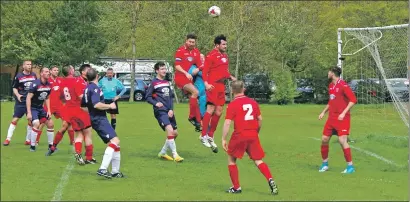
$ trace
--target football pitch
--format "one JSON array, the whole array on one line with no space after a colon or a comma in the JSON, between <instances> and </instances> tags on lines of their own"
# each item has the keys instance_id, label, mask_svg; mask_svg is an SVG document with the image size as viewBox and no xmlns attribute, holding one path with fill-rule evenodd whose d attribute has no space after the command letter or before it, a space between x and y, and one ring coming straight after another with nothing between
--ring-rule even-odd
<instances>
[{"instance_id":1,"label":"football pitch","mask_svg":"<svg viewBox=\"0 0 410 202\"><path fill-rule=\"evenodd\" d=\"M388 120L399 124L385 124L387 120L381 120L369 119L364 115L354 115L361 106L355 106L352 117L352 137L356 142L351 145L356 172L349 175L340 174L346 166L342 151L335 137L331 139L329 158L330 171L323 173L317 172L321 163L320 148L320 139L325 120L316 120L324 105L291 105L287 106L267 105L260 106L264 118L260 138L266 154L265 159L279 188L279 195L275 196L270 195L268 184L263 176L246 155L238 164L240 181L243 192L236 195L224 193L231 185L227 165L227 157L220 144L222 124L224 119L220 120L215 136L220 151L216 154L202 145L198 139L199 133L195 132L193 127L187 120L188 104L175 104L175 113L178 124L179 137L176 141L178 152L185 160L182 164L158 159L157 155L165 142L165 133L161 130L153 116L152 107L146 103L120 103L120 114L117 119L117 132L121 141L121 170L128 178L108 180L96 175L106 147L93 130L94 155L99 163L95 165L80 166L75 163L66 133L58 151L51 156L46 157L47 145L47 137L44 130L37 152L30 152L29 147L24 145L27 121L23 118L17 126L11 144L7 147L1 146L1 201L20 200L40 201L61 200L88 200L92 201L107 200L231 200L382 200L386 201L397 200L408 201L408 146L407 129L398 116ZM1 141L5 140L13 109L13 103L4 101L1 105ZM55 123L56 132L60 127L61 123L59 119ZM368 108L365 114L372 116L373 108ZM384 124L382 132L378 132L377 127ZM364 132L373 129L373 132Z\"/></svg>"}]
</instances>

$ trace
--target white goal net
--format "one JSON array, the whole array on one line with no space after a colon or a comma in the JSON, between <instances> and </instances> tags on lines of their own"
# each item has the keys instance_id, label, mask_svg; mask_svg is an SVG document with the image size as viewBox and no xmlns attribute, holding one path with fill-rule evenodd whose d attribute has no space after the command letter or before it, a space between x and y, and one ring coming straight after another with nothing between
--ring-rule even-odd
<instances>
[{"instance_id":1,"label":"white goal net","mask_svg":"<svg viewBox=\"0 0 410 202\"><path fill-rule=\"evenodd\" d=\"M338 66L342 67L342 78L347 81L358 98L358 103L353 110L352 124L361 125L359 133L372 134L377 134L397 136L403 136L407 134L409 123L409 112L408 108L409 98L409 92L408 87L409 83L407 75L408 24L381 27L355 28L338 28Z\"/></svg>"}]
</instances>

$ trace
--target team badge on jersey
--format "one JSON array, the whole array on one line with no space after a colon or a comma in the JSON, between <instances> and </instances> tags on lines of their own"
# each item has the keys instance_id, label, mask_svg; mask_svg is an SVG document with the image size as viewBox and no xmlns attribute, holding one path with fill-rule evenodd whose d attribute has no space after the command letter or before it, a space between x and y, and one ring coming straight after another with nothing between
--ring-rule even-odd
<instances>
[{"instance_id":1,"label":"team badge on jersey","mask_svg":"<svg viewBox=\"0 0 410 202\"><path fill-rule=\"evenodd\" d=\"M190 63L191 61L192 63L193 59L192 57L188 57L187 59Z\"/></svg>"},{"instance_id":2,"label":"team badge on jersey","mask_svg":"<svg viewBox=\"0 0 410 202\"><path fill-rule=\"evenodd\" d=\"M221 60L224 64L225 62L226 64L227 60L226 58L222 58Z\"/></svg>"},{"instance_id":3,"label":"team badge on jersey","mask_svg":"<svg viewBox=\"0 0 410 202\"><path fill-rule=\"evenodd\" d=\"M330 94L330 100L334 100L336 97L334 94Z\"/></svg>"}]
</instances>

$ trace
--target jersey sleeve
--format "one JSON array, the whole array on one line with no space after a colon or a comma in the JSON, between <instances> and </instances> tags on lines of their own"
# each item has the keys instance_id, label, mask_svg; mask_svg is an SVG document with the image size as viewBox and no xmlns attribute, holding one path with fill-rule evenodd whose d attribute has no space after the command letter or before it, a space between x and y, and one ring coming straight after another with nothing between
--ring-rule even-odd
<instances>
[{"instance_id":1,"label":"jersey sleeve","mask_svg":"<svg viewBox=\"0 0 410 202\"><path fill-rule=\"evenodd\" d=\"M180 49L178 49L175 54L175 61L174 65L176 66L177 65L181 65L183 58L184 55L182 50Z\"/></svg>"},{"instance_id":2,"label":"jersey sleeve","mask_svg":"<svg viewBox=\"0 0 410 202\"><path fill-rule=\"evenodd\" d=\"M257 117L259 117L261 114L260 108L258 103L256 101L254 104L255 111L254 109L255 115Z\"/></svg>"},{"instance_id":3,"label":"jersey sleeve","mask_svg":"<svg viewBox=\"0 0 410 202\"><path fill-rule=\"evenodd\" d=\"M100 96L101 90L97 88L96 89L89 91L88 92L92 105L94 106L100 102ZM88 96L88 95L84 95L84 96Z\"/></svg>"},{"instance_id":4,"label":"jersey sleeve","mask_svg":"<svg viewBox=\"0 0 410 202\"><path fill-rule=\"evenodd\" d=\"M83 93L85 89L85 87L83 83L79 81L78 80L75 84L74 89L75 92L78 97L81 97L79 96L83 95Z\"/></svg>"},{"instance_id":5,"label":"jersey sleeve","mask_svg":"<svg viewBox=\"0 0 410 202\"><path fill-rule=\"evenodd\" d=\"M344 84L343 87L343 94L346 95L344 96L348 98L349 102L351 102L356 103L357 101L357 99L355 95L351 89L347 84Z\"/></svg>"},{"instance_id":6,"label":"jersey sleeve","mask_svg":"<svg viewBox=\"0 0 410 202\"><path fill-rule=\"evenodd\" d=\"M204 81L204 82L208 82L208 77L209 69L212 63L212 56L208 55L207 55L205 59L202 71L202 77Z\"/></svg>"},{"instance_id":7,"label":"jersey sleeve","mask_svg":"<svg viewBox=\"0 0 410 202\"><path fill-rule=\"evenodd\" d=\"M235 108L233 104L231 103L227 106L227 110L225 119L228 120L233 120L235 116Z\"/></svg>"},{"instance_id":8,"label":"jersey sleeve","mask_svg":"<svg viewBox=\"0 0 410 202\"><path fill-rule=\"evenodd\" d=\"M12 88L18 88L19 82L19 80L17 76L16 75L13 81Z\"/></svg>"},{"instance_id":9,"label":"jersey sleeve","mask_svg":"<svg viewBox=\"0 0 410 202\"><path fill-rule=\"evenodd\" d=\"M154 86L152 82L151 82L150 86L148 88L146 93L146 97L145 97L147 102L153 105L156 105L157 101L153 98L154 88Z\"/></svg>"},{"instance_id":10,"label":"jersey sleeve","mask_svg":"<svg viewBox=\"0 0 410 202\"><path fill-rule=\"evenodd\" d=\"M102 88L103 84L103 82L104 78L103 78L99 80L98 83L98 87L101 88Z\"/></svg>"},{"instance_id":11,"label":"jersey sleeve","mask_svg":"<svg viewBox=\"0 0 410 202\"><path fill-rule=\"evenodd\" d=\"M203 65L201 60L201 56L200 56L201 54L199 50L197 48L196 50L196 54L197 54L195 58L195 62L198 68L201 70L203 69Z\"/></svg>"}]
</instances>

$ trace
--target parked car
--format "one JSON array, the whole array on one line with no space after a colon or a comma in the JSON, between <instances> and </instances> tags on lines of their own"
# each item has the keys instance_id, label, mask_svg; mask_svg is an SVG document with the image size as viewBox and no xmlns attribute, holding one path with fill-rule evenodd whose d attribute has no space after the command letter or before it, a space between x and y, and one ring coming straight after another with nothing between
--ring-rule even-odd
<instances>
[{"instance_id":1,"label":"parked car","mask_svg":"<svg viewBox=\"0 0 410 202\"><path fill-rule=\"evenodd\" d=\"M313 102L315 97L314 92L312 86L312 81L308 79L296 79L297 88L296 89L298 93L299 91L299 96L295 97L294 100L295 103L304 103Z\"/></svg>"},{"instance_id":2,"label":"parked car","mask_svg":"<svg viewBox=\"0 0 410 202\"><path fill-rule=\"evenodd\" d=\"M134 97L134 101L144 101L145 99L146 89L147 91L148 86L147 77L142 77L138 75L138 77L136 74L135 82ZM129 73L128 75L124 75L118 78L123 84L126 90L125 94L122 96L121 100L129 100L130 96L131 76ZM145 78L145 82L144 80Z\"/></svg>"},{"instance_id":3,"label":"parked car","mask_svg":"<svg viewBox=\"0 0 410 202\"><path fill-rule=\"evenodd\" d=\"M408 88L409 86L409 82L407 78L394 78L390 79L386 79L386 83L391 87L391 92L392 90L394 94L396 94L400 102L408 102L409 100L409 92ZM387 92L386 101L392 101L392 99L388 90Z\"/></svg>"},{"instance_id":4,"label":"parked car","mask_svg":"<svg viewBox=\"0 0 410 202\"><path fill-rule=\"evenodd\" d=\"M259 73L255 73L257 74L246 74L243 78L244 83L246 88L245 95L246 95L259 101L269 101L274 89L276 89L275 83L274 82L269 80L269 77L265 74Z\"/></svg>"}]
</instances>

